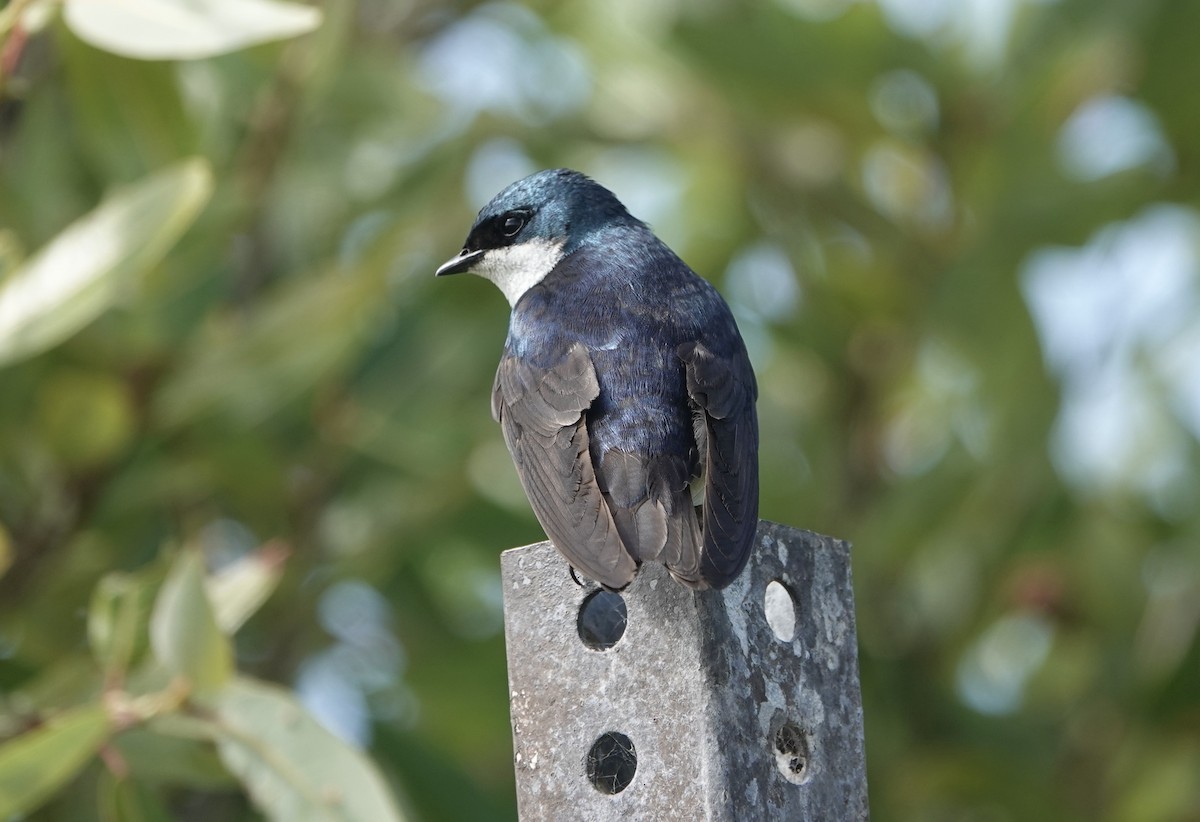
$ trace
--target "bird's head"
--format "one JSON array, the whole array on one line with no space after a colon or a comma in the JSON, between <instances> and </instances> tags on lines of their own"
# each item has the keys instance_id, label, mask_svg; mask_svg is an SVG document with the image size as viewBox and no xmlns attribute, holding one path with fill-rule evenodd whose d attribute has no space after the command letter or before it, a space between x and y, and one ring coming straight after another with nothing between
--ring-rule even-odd
<instances>
[{"instance_id":1,"label":"bird's head","mask_svg":"<svg viewBox=\"0 0 1200 822\"><path fill-rule=\"evenodd\" d=\"M536 173L510 185L490 201L479 213L460 253L436 269L437 276L471 272L489 279L499 287L513 306L529 288L540 282L564 257L595 236L597 232L610 225L623 222L636 223L612 193L581 173L567 169L555 169Z\"/></svg>"}]
</instances>

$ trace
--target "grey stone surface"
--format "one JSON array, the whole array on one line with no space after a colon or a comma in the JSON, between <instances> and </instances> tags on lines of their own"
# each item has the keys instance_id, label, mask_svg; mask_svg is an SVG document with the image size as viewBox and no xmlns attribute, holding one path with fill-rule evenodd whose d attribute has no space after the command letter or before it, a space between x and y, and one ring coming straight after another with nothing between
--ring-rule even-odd
<instances>
[{"instance_id":1,"label":"grey stone surface","mask_svg":"<svg viewBox=\"0 0 1200 822\"><path fill-rule=\"evenodd\" d=\"M622 596L628 612L626 630L615 646L596 651L582 642L577 626L581 604L596 588L578 586L569 576L567 564L548 541L507 551L502 555L511 714L519 811L523 822L538 820L866 820L868 814L849 546L845 542L768 522L760 522L755 552L743 574L724 591L693 592L674 582L660 565L648 564ZM626 734L636 750L636 771L627 788L613 795L597 790L587 776L587 752L606 731ZM772 580L782 583L794 604L794 636L782 642L766 619L766 588ZM772 624L787 631L788 597L771 596Z\"/></svg>"}]
</instances>

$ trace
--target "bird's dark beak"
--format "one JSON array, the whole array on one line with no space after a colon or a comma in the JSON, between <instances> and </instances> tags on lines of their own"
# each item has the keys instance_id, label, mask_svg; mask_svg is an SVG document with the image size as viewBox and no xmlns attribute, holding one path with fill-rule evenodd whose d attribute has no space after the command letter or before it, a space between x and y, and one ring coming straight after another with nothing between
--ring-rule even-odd
<instances>
[{"instance_id":1,"label":"bird's dark beak","mask_svg":"<svg viewBox=\"0 0 1200 822\"><path fill-rule=\"evenodd\" d=\"M474 264L480 260L484 253L482 250L470 251L464 247L460 254L444 263L436 270L435 276L442 276L466 272L470 270Z\"/></svg>"}]
</instances>

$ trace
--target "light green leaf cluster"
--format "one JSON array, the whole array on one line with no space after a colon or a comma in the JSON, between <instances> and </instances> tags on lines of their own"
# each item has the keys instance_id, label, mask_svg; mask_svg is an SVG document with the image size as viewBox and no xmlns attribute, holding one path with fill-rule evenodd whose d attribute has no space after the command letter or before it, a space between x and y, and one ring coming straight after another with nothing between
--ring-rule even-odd
<instances>
[{"instance_id":1,"label":"light green leaf cluster","mask_svg":"<svg viewBox=\"0 0 1200 822\"><path fill-rule=\"evenodd\" d=\"M33 811L78 774L103 748L110 773L100 783L97 801L101 816L116 819L156 819L164 812L156 795L145 790L146 781L204 785L220 778L220 768L207 760L215 750L228 776L241 783L251 798L270 819L384 822L401 819L390 790L368 758L318 724L291 692L234 673L234 651L228 632L241 625L264 602L280 579L283 551L275 545L233 563L217 575L206 575L199 552L183 549L164 575L154 566L136 574L111 573L100 580L93 595L87 633L102 669L104 688L100 698L50 714L40 725L0 745L0 820ZM148 633L153 659L138 660Z\"/></svg>"}]
</instances>

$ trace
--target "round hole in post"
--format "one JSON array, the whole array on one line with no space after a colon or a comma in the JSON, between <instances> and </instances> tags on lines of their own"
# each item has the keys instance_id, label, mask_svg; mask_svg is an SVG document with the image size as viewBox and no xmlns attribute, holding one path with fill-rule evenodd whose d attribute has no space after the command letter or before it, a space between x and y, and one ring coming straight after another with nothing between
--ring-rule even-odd
<instances>
[{"instance_id":1,"label":"round hole in post","mask_svg":"<svg viewBox=\"0 0 1200 822\"><path fill-rule=\"evenodd\" d=\"M784 721L772 734L772 745L778 769L788 781L794 784L802 784L808 781L810 768L809 763L810 755L808 737L801 727L792 721Z\"/></svg>"},{"instance_id":2,"label":"round hole in post","mask_svg":"<svg viewBox=\"0 0 1200 822\"><path fill-rule=\"evenodd\" d=\"M577 627L580 638L587 647L596 650L607 650L617 643L625 632L628 614L626 605L620 594L604 590L598 590L586 597L580 607L577 623Z\"/></svg>"},{"instance_id":3,"label":"round hole in post","mask_svg":"<svg viewBox=\"0 0 1200 822\"><path fill-rule=\"evenodd\" d=\"M777 580L772 580L766 587L764 594L763 605L767 622L775 636L783 642L789 642L795 637L796 619L796 607L794 598L791 592L784 584Z\"/></svg>"},{"instance_id":4,"label":"round hole in post","mask_svg":"<svg viewBox=\"0 0 1200 822\"><path fill-rule=\"evenodd\" d=\"M603 734L593 743L586 757L586 771L588 779L595 789L602 793L611 795L619 793L627 788L634 778L637 764L636 750L631 738L619 732L611 731Z\"/></svg>"}]
</instances>

